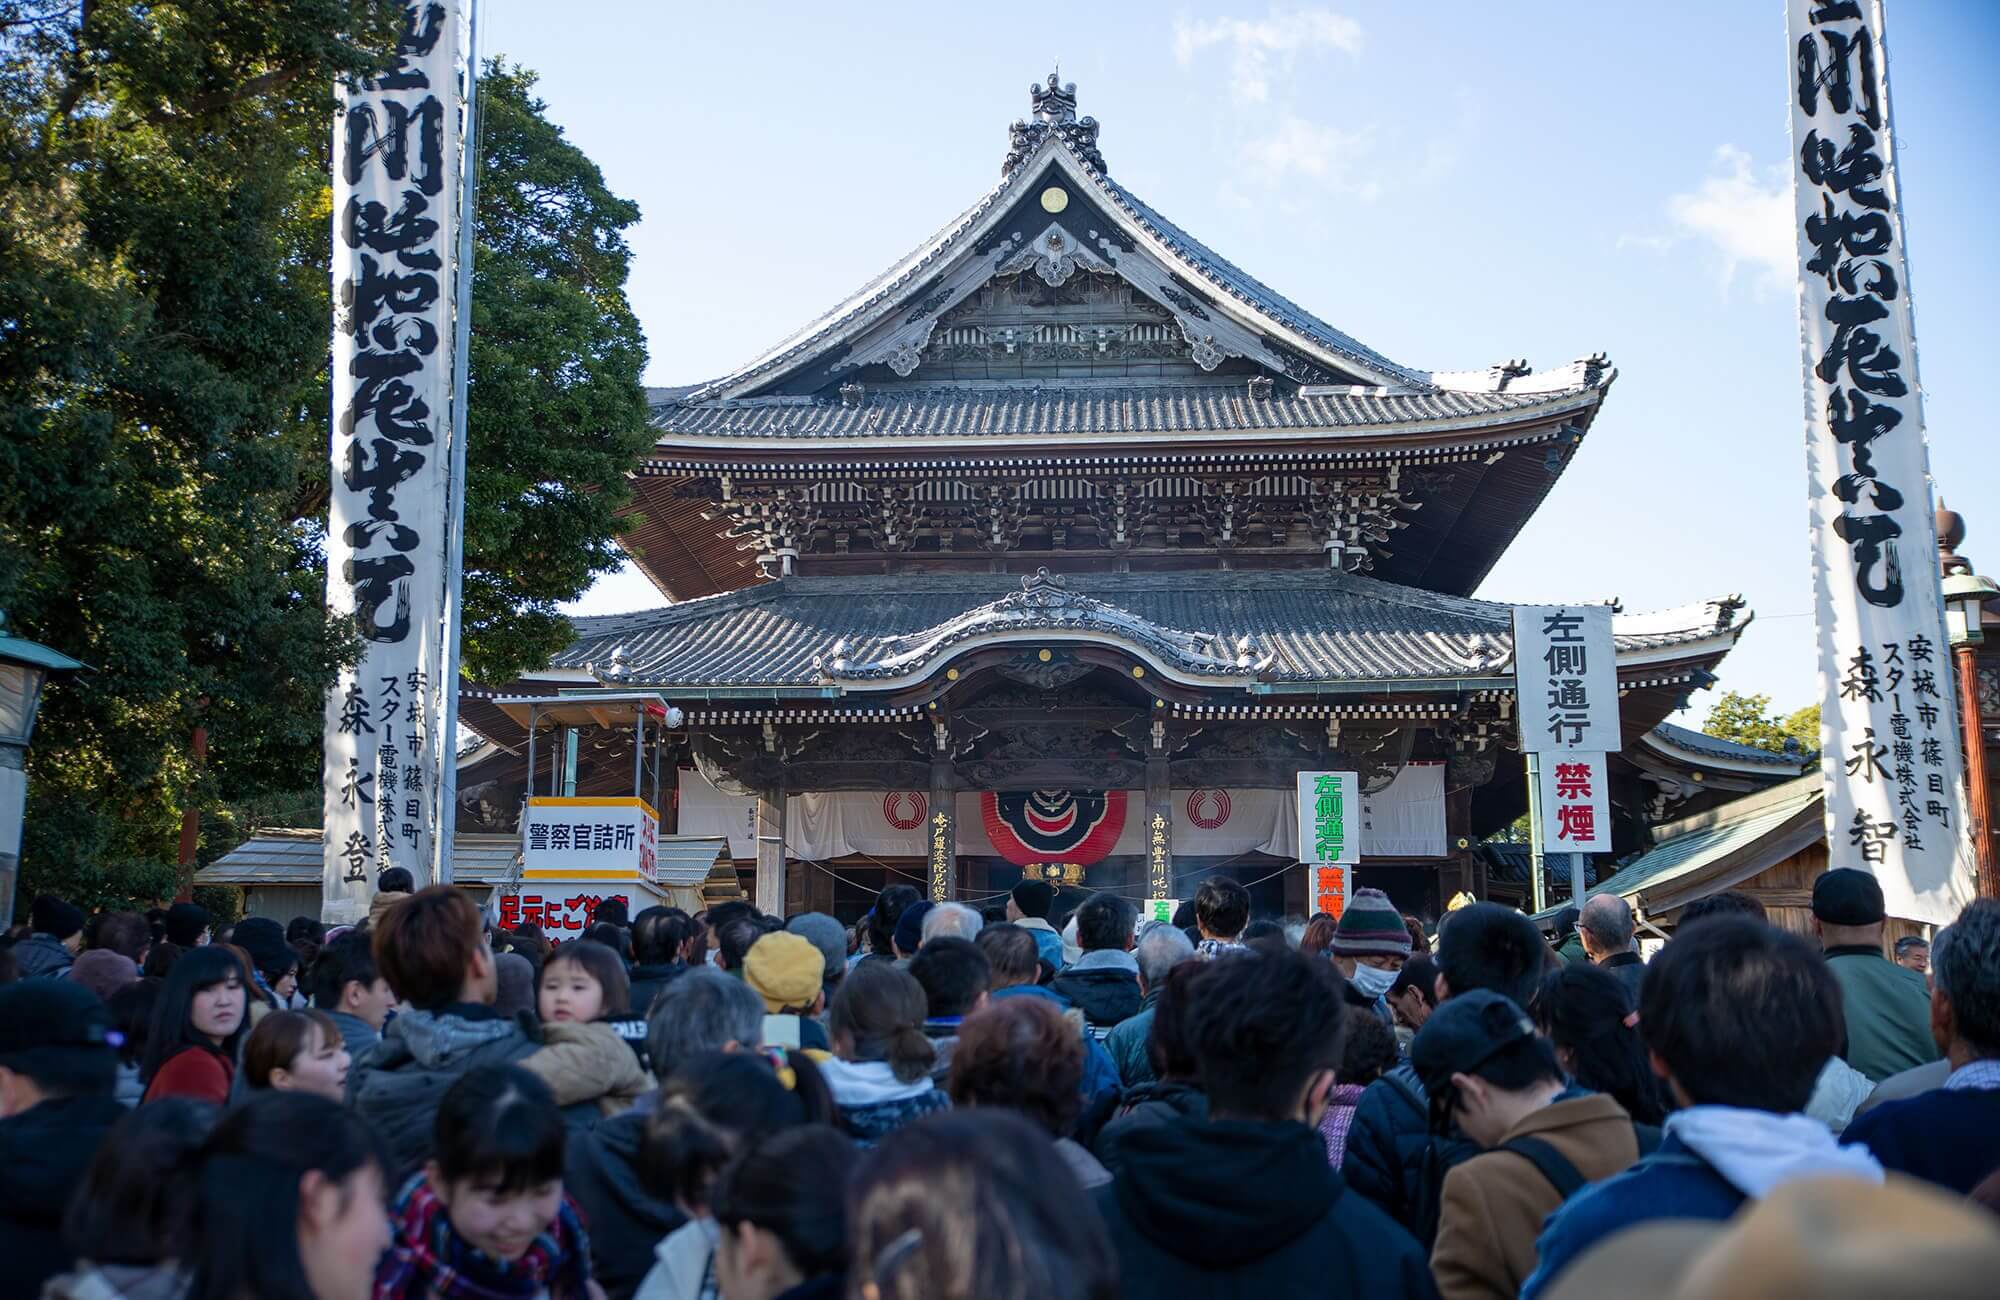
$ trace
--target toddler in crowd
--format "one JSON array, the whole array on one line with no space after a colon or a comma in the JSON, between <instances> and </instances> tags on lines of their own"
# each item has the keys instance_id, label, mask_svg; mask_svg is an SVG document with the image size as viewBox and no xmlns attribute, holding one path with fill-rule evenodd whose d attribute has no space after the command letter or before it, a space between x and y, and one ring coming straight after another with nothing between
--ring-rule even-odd
<instances>
[{"instance_id":1,"label":"toddler in crowd","mask_svg":"<svg viewBox=\"0 0 2000 1300\"><path fill-rule=\"evenodd\" d=\"M560 1106L596 1101L601 1116L621 1114L652 1087L652 1080L629 1046L608 1021L627 1012L629 1004L629 980L622 960L608 946L580 939L552 951L541 971L538 1000L544 1047L521 1061L521 1066L546 1083Z\"/></svg>"}]
</instances>

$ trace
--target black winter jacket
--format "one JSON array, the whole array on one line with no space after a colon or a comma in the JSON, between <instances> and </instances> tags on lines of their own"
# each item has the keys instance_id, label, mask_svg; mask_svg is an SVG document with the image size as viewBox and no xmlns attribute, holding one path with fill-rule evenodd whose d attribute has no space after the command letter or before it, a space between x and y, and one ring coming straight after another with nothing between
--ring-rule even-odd
<instances>
[{"instance_id":1,"label":"black winter jacket","mask_svg":"<svg viewBox=\"0 0 2000 1300\"><path fill-rule=\"evenodd\" d=\"M1433 1243L1444 1175L1453 1167L1479 1153L1480 1147L1458 1136L1437 1136L1430 1132L1428 1095L1412 1066L1406 1060L1366 1088L1360 1100L1347 1139L1341 1174L1348 1186L1370 1200L1413 1235L1427 1252Z\"/></svg>"},{"instance_id":2,"label":"black winter jacket","mask_svg":"<svg viewBox=\"0 0 2000 1300\"><path fill-rule=\"evenodd\" d=\"M1106 1169L1115 1174L1123 1163L1123 1143L1133 1133L1139 1130L1205 1120L1208 1112L1206 1095L1190 1084L1154 1081L1128 1088L1121 1099L1117 1113L1100 1129L1092 1150Z\"/></svg>"},{"instance_id":3,"label":"black winter jacket","mask_svg":"<svg viewBox=\"0 0 2000 1300\"><path fill-rule=\"evenodd\" d=\"M36 1296L45 1281L72 1268L76 1261L61 1241L60 1223L71 1196L111 1126L127 1112L111 1094L48 1099L0 1122L0 1263L6 1272L0 1294Z\"/></svg>"},{"instance_id":4,"label":"black winter jacket","mask_svg":"<svg viewBox=\"0 0 2000 1300\"><path fill-rule=\"evenodd\" d=\"M644 1021L660 991L686 971L685 963L675 962L634 965L630 972L630 1015Z\"/></svg>"},{"instance_id":5,"label":"black winter jacket","mask_svg":"<svg viewBox=\"0 0 2000 1300\"><path fill-rule=\"evenodd\" d=\"M581 1208L588 1230L594 1275L611 1300L630 1300L655 1262L655 1245L686 1222L686 1217L669 1198L656 1197L643 1186L638 1169L646 1116L641 1113L627 1113L604 1121L588 1134L571 1140L566 1153L564 1189Z\"/></svg>"},{"instance_id":6,"label":"black winter jacket","mask_svg":"<svg viewBox=\"0 0 2000 1300\"><path fill-rule=\"evenodd\" d=\"M1121 1262L1121 1294L1139 1299L1265 1296L1430 1300L1436 1293L1425 1255L1413 1239L1365 1199L1354 1196L1327 1163L1324 1144L1316 1131L1301 1124L1206 1120L1134 1132L1125 1142L1125 1164L1112 1183L1093 1193Z\"/></svg>"},{"instance_id":7,"label":"black winter jacket","mask_svg":"<svg viewBox=\"0 0 2000 1300\"><path fill-rule=\"evenodd\" d=\"M1049 987L1082 1011L1093 1034L1100 1039L1113 1027L1134 1015L1141 1009L1143 998L1136 974L1114 967L1098 967L1083 969L1069 969L1056 976Z\"/></svg>"}]
</instances>

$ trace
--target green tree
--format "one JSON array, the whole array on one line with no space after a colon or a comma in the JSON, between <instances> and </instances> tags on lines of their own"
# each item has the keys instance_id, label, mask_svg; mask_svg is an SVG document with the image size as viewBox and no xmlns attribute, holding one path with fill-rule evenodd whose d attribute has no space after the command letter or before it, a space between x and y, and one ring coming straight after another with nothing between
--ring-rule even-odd
<instances>
[{"instance_id":1,"label":"green tree","mask_svg":"<svg viewBox=\"0 0 2000 1300\"><path fill-rule=\"evenodd\" d=\"M85 904L157 897L171 880L180 811L281 803L317 786L323 691L356 639L324 613L324 512L327 472L331 117L335 79L380 67L404 12L395 0L193 0L72 6L0 0L0 599L12 628L87 661L91 671L47 697L33 750L22 892L53 888ZM637 215L543 116L528 73L496 68L485 136L501 154L486 170L479 211L467 536L467 662L496 677L541 660L562 635L552 610L614 562L611 539L624 476L644 443L643 346L623 292L627 255L620 233ZM209 728L209 763L199 770L186 755L194 726Z\"/></svg>"},{"instance_id":2,"label":"green tree","mask_svg":"<svg viewBox=\"0 0 2000 1300\"><path fill-rule=\"evenodd\" d=\"M1768 695L1724 692L1711 708L1702 729L1705 734L1775 752L1783 752L1788 740L1796 742L1802 751L1817 751L1820 707L1816 702L1782 717L1770 712L1771 700Z\"/></svg>"}]
</instances>

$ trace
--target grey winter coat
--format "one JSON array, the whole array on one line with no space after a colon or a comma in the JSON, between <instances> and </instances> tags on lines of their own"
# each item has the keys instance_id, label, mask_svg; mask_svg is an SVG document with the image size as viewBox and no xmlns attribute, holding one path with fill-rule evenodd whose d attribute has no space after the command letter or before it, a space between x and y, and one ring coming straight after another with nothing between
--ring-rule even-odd
<instances>
[{"instance_id":1,"label":"grey winter coat","mask_svg":"<svg viewBox=\"0 0 2000 1300\"><path fill-rule=\"evenodd\" d=\"M388 1147L396 1167L390 1183L399 1184L431 1155L435 1114L444 1093L465 1072L479 1066L515 1063L540 1048L526 1024L501 1018L489 1008L455 1004L437 1011L414 1010L400 1014L386 1025L381 1040L354 1061L347 1082L347 1098L356 1111L375 1125Z\"/></svg>"},{"instance_id":2,"label":"grey winter coat","mask_svg":"<svg viewBox=\"0 0 2000 1300\"><path fill-rule=\"evenodd\" d=\"M14 946L12 950L22 979L40 976L60 976L74 964L74 955L54 936L44 933L35 933Z\"/></svg>"}]
</instances>

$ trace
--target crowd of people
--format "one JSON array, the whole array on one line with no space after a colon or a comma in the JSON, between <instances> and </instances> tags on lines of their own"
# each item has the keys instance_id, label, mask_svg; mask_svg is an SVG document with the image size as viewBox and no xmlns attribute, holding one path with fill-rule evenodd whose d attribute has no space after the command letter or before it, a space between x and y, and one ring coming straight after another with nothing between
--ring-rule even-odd
<instances>
[{"instance_id":1,"label":"crowd of people","mask_svg":"<svg viewBox=\"0 0 2000 1300\"><path fill-rule=\"evenodd\" d=\"M1365 887L1342 910L1293 925L1256 920L1243 885L1211 875L1172 922L1149 921L1113 892L1070 898L1030 879L989 914L891 886L853 928L821 913L775 918L737 901L700 912L601 904L585 937L553 946L538 930L499 930L466 892L384 872L367 923L346 929L252 917L218 929L198 905L92 915L45 896L0 953L0 1294L75 1300L228 1300L549 1297L553 1300L1019 1300L1289 1295L1380 1298L1990 1295L2000 1264L2000 901L1979 900L1925 942L1888 944L1880 885L1863 871L1833 869L1813 886L1811 937L1772 926L1755 898L1725 893L1692 903L1648 961L1627 903L1604 893L1561 915L1553 942L1519 911L1476 902L1426 926Z\"/></svg>"}]
</instances>

